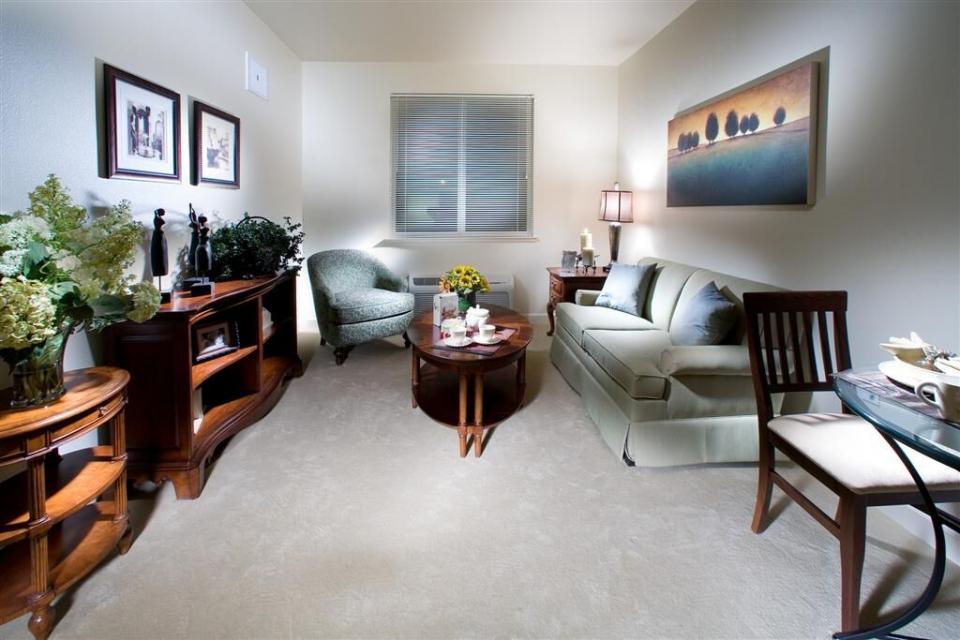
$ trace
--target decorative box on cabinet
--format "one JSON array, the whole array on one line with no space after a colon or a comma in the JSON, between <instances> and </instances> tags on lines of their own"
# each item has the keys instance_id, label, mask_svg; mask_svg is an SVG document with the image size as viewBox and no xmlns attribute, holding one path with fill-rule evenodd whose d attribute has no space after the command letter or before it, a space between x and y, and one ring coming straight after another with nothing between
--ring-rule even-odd
<instances>
[{"instance_id":1,"label":"decorative box on cabinet","mask_svg":"<svg viewBox=\"0 0 960 640\"><path fill-rule=\"evenodd\" d=\"M0 483L0 624L32 611L27 627L38 640L46 639L56 622L52 601L101 563L114 548L125 554L132 540L127 511L124 412L129 373L107 366L68 372L65 376L66 395L47 406L29 409L0 411L0 468L21 463L25 469ZM83 449L60 456L59 447L103 427L109 427L111 444ZM9 398L0 397L0 407L8 406Z\"/></svg>"},{"instance_id":2,"label":"decorative box on cabinet","mask_svg":"<svg viewBox=\"0 0 960 640\"><path fill-rule=\"evenodd\" d=\"M179 292L170 303L164 304L154 318L144 323L125 323L109 327L107 361L131 371L130 406L127 419L127 436L130 474L132 479L149 479L155 482L172 481L179 499L197 498L203 489L205 464L223 441L263 417L280 399L287 379L300 375L302 366L297 350L295 274L288 272L278 276L216 283L213 295L190 297ZM198 363L195 328L225 322L236 328L238 348L233 352ZM195 424L194 398L202 398L203 418ZM265 330L262 324L262 309L270 310L273 324Z\"/></svg>"}]
</instances>

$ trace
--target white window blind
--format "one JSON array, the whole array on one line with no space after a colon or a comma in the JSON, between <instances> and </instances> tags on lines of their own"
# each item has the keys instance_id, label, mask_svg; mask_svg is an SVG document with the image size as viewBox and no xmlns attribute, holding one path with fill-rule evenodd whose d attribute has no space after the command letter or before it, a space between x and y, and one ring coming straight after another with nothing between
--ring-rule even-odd
<instances>
[{"instance_id":1,"label":"white window blind","mask_svg":"<svg viewBox=\"0 0 960 640\"><path fill-rule=\"evenodd\" d=\"M393 145L394 231L402 235L456 235L529 236L531 228L531 196L533 107L533 96L441 95L393 95L391 99Z\"/></svg>"}]
</instances>

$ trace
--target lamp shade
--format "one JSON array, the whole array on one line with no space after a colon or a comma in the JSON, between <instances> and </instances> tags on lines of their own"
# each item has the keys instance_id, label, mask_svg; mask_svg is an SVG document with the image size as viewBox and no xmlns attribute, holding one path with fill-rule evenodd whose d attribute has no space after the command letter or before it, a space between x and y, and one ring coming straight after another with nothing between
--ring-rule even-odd
<instances>
[{"instance_id":1,"label":"lamp shade","mask_svg":"<svg viewBox=\"0 0 960 640\"><path fill-rule=\"evenodd\" d=\"M620 191L618 183L614 190L602 190L601 193L599 220L610 222L629 223L633 222L632 201L632 191Z\"/></svg>"}]
</instances>

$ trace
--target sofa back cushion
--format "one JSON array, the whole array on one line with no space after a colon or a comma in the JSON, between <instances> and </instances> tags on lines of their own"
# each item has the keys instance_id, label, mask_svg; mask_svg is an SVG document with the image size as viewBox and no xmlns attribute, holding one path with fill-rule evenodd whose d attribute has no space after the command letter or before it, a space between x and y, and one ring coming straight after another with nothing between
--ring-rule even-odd
<instances>
[{"instance_id":1,"label":"sofa back cushion","mask_svg":"<svg viewBox=\"0 0 960 640\"><path fill-rule=\"evenodd\" d=\"M640 259L639 264L655 264L656 266L651 280L650 293L645 304L643 316L653 322L656 327L667 331L680 295L688 279L697 272L698 268L654 257Z\"/></svg>"}]
</instances>

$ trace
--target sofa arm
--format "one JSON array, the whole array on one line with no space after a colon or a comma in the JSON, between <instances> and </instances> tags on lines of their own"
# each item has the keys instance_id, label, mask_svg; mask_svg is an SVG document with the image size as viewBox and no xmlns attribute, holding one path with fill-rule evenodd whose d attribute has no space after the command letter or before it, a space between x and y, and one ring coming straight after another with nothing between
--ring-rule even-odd
<instances>
[{"instance_id":1,"label":"sofa arm","mask_svg":"<svg viewBox=\"0 0 960 640\"><path fill-rule=\"evenodd\" d=\"M665 350L661 354L659 368L664 374L674 376L694 375L709 376L752 376L748 348L744 345L704 345L702 346L675 346Z\"/></svg>"},{"instance_id":2,"label":"sofa arm","mask_svg":"<svg viewBox=\"0 0 960 640\"><path fill-rule=\"evenodd\" d=\"M583 306L594 306L597 298L600 294L602 292L598 290L590 290L580 289L575 294L575 304Z\"/></svg>"}]
</instances>

